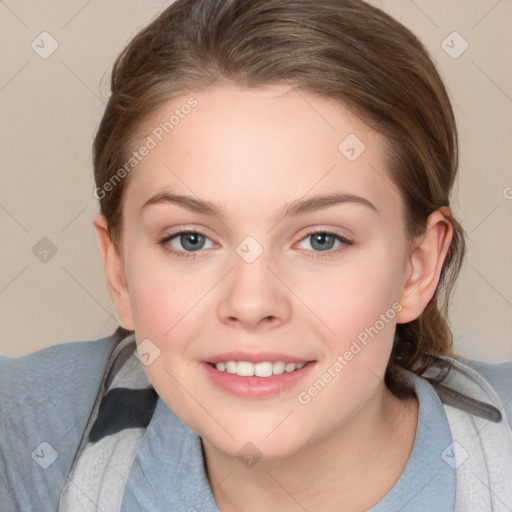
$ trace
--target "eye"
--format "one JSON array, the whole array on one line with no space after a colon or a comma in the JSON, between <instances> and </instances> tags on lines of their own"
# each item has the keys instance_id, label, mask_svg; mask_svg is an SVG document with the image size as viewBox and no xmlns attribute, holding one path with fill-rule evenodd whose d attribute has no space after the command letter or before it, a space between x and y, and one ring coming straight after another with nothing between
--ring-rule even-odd
<instances>
[{"instance_id":1,"label":"eye","mask_svg":"<svg viewBox=\"0 0 512 512\"><path fill-rule=\"evenodd\" d=\"M179 257L190 258L195 258L197 254L192 254L204 248L208 241L211 244L209 248L213 245L212 241L198 231L194 230L184 230L165 237L159 243L165 250Z\"/></svg>"},{"instance_id":2,"label":"eye","mask_svg":"<svg viewBox=\"0 0 512 512\"><path fill-rule=\"evenodd\" d=\"M313 257L322 257L331 255L347 248L347 246L353 245L353 242L335 233L327 231L316 231L310 233L303 238L300 243L307 242L310 247L301 247L308 250L312 250L316 253ZM317 254L319 253L326 253L324 254Z\"/></svg>"},{"instance_id":3,"label":"eye","mask_svg":"<svg viewBox=\"0 0 512 512\"><path fill-rule=\"evenodd\" d=\"M158 242L166 251L180 258L195 258L202 249L213 247L213 242L203 234L195 230L183 230L167 236ZM312 257L327 257L335 254L353 244L353 242L335 233L323 230L325 231L315 231L306 235L299 243L307 242L310 247L300 247L312 252ZM211 245L207 246L208 242Z\"/></svg>"}]
</instances>

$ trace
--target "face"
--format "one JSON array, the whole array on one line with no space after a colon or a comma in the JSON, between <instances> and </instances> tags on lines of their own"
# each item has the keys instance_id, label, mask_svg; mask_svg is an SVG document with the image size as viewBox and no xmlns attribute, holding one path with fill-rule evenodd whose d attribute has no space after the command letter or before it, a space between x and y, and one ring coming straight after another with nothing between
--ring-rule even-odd
<instances>
[{"instance_id":1,"label":"face","mask_svg":"<svg viewBox=\"0 0 512 512\"><path fill-rule=\"evenodd\" d=\"M224 85L184 95L161 108L141 130L141 142L149 135L155 144L132 172L124 196L122 245L123 267L129 298L129 314L124 317L125 327L135 329L138 343L144 342L157 357L144 370L163 401L180 419L223 453L234 456L250 441L267 458L286 457L329 436L355 419L382 389L384 373L390 355L401 293L408 274L408 250L402 201L388 174L385 140L352 113L333 102L283 86L251 90ZM169 120L177 108L181 114L170 131L161 135L161 123ZM194 108L181 108L194 97Z\"/></svg>"}]
</instances>

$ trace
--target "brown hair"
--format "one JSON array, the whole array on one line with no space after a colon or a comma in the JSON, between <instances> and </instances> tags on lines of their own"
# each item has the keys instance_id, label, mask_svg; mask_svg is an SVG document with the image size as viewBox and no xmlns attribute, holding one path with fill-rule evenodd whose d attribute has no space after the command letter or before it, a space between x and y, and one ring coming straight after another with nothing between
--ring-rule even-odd
<instances>
[{"instance_id":1,"label":"brown hair","mask_svg":"<svg viewBox=\"0 0 512 512\"><path fill-rule=\"evenodd\" d=\"M143 122L163 104L179 95L204 88L211 83L232 83L247 88L287 82L302 91L338 101L385 136L389 147L389 172L404 200L407 230L410 240L424 232L428 215L443 206L447 206L458 166L457 131L449 97L437 70L421 42L406 28L384 12L359 0L176 0L130 41L114 63L111 81L112 93L94 141L93 156L96 186L100 188L112 178L128 159ZM464 253L464 232L451 214L448 218L453 226L453 239L444 263L436 293L418 319L397 326L394 345L386 373L386 384L399 397L411 393L397 367L402 367L420 374L435 362L437 355L451 355L452 337L447 321L449 295L460 269ZM112 239L119 244L122 228L122 197L129 178L124 178L100 198L101 213L106 217Z\"/></svg>"}]
</instances>

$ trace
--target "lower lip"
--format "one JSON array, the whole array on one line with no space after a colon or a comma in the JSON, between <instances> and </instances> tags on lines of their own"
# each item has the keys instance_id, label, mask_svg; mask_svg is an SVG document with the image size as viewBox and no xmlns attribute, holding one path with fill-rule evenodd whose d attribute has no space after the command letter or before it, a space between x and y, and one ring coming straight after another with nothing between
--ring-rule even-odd
<instances>
[{"instance_id":1,"label":"lower lip","mask_svg":"<svg viewBox=\"0 0 512 512\"><path fill-rule=\"evenodd\" d=\"M311 370L316 362L311 361L301 368L292 372L286 372L280 375L274 375L270 377L243 377L223 371L218 371L214 367L207 363L200 363L212 383L218 388L232 395L239 397L270 398L289 390L298 384Z\"/></svg>"}]
</instances>

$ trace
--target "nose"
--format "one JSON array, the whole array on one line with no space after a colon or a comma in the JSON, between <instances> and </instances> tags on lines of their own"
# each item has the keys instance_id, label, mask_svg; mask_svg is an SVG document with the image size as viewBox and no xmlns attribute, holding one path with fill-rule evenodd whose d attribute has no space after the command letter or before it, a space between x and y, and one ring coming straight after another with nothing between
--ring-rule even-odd
<instances>
[{"instance_id":1,"label":"nose","mask_svg":"<svg viewBox=\"0 0 512 512\"><path fill-rule=\"evenodd\" d=\"M223 281L223 288L220 300L218 304L218 317L224 323L247 330L268 329L277 327L289 321L291 314L290 292L276 276L276 270L269 267L269 262L264 254L254 262L248 263L238 256L234 255L234 268Z\"/></svg>"}]
</instances>

